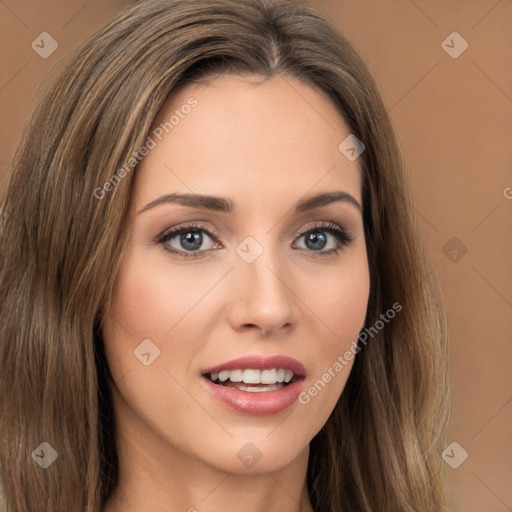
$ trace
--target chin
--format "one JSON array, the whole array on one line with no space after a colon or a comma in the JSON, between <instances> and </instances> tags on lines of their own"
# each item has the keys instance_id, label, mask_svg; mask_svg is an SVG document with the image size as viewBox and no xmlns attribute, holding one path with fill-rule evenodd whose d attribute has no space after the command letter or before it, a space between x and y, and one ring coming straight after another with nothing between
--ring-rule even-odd
<instances>
[{"instance_id":1,"label":"chin","mask_svg":"<svg viewBox=\"0 0 512 512\"><path fill-rule=\"evenodd\" d=\"M212 439L211 444L205 448L201 453L197 453L197 446L195 458L203 463L222 471L237 474L249 474L271 472L283 469L298 457L302 455L306 456L309 451L309 442L302 447L288 436L284 437L283 433L279 434L275 433L268 436L268 433L252 440L248 434L242 439L230 439L223 442Z\"/></svg>"}]
</instances>

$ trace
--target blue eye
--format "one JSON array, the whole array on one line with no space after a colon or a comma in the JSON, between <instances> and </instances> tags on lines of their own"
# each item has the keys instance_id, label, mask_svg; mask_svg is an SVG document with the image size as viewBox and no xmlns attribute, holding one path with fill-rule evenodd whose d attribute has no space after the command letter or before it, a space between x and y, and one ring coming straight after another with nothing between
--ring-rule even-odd
<instances>
[{"instance_id":1,"label":"blue eye","mask_svg":"<svg viewBox=\"0 0 512 512\"><path fill-rule=\"evenodd\" d=\"M324 233L328 233L336 239L340 245L337 247L318 253L321 255L328 255L337 254L340 249L349 245L354 240L347 232L336 225L329 222L327 225L321 225L313 227L302 233L299 238L306 236L305 243L312 245L313 249L307 248L314 252L320 252L316 248L324 249L328 241L328 237Z\"/></svg>"},{"instance_id":2,"label":"blue eye","mask_svg":"<svg viewBox=\"0 0 512 512\"><path fill-rule=\"evenodd\" d=\"M208 250L199 250L203 243L203 237L202 233L206 233L208 237L213 238L204 225L187 225L165 233L158 238L158 243L162 244L165 250L184 257L198 257L200 253L206 252ZM177 237L184 250L177 250L170 247L170 242Z\"/></svg>"},{"instance_id":3,"label":"blue eye","mask_svg":"<svg viewBox=\"0 0 512 512\"><path fill-rule=\"evenodd\" d=\"M213 241L215 238L204 225L199 225L189 224L164 233L157 238L157 243L161 244L166 251L184 257L199 257L213 248L201 249L204 241L204 234ZM313 253L317 253L321 256L338 254L339 250L349 245L354 240L347 232L335 224L328 223L312 227L300 234L299 238L306 237L305 241L306 249ZM330 235L337 241L338 245L327 250L323 250L328 243L329 238L326 234ZM173 248L171 242L176 238L181 248Z\"/></svg>"}]
</instances>

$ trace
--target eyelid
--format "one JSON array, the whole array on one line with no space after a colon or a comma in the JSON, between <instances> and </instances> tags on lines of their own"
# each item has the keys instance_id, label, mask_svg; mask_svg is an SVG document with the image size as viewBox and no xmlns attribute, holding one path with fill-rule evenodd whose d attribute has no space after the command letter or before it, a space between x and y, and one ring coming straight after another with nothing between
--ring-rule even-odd
<instances>
[{"instance_id":1,"label":"eyelid","mask_svg":"<svg viewBox=\"0 0 512 512\"><path fill-rule=\"evenodd\" d=\"M314 225L305 229L298 235L297 239L301 238L308 233L316 231L326 231L336 238L341 247L333 250L323 251L307 251L311 253L317 253L320 255L327 255L333 252L336 254L339 250L345 250L354 240L354 236L351 231L347 230L345 227L330 221L319 221Z\"/></svg>"},{"instance_id":2,"label":"eyelid","mask_svg":"<svg viewBox=\"0 0 512 512\"><path fill-rule=\"evenodd\" d=\"M207 232L210 236L219 238L221 236L219 232L215 227L207 226L205 222L201 221L190 221L188 222L180 223L166 228L157 235L154 239L155 242L157 242L171 233L178 233L183 230L190 229Z\"/></svg>"}]
</instances>

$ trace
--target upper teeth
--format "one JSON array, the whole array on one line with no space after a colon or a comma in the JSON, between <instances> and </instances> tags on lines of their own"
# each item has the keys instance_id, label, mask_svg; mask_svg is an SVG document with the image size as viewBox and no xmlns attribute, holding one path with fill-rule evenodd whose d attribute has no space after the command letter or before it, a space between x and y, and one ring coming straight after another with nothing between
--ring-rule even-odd
<instances>
[{"instance_id":1,"label":"upper teeth","mask_svg":"<svg viewBox=\"0 0 512 512\"><path fill-rule=\"evenodd\" d=\"M263 370L251 369L238 369L234 370L224 370L218 373L211 373L210 378L214 383L218 378L222 383L229 379L233 382L243 382L247 384L274 384L277 382L282 383L283 381L287 383L291 381L294 375L291 370L279 369L267 369Z\"/></svg>"}]
</instances>

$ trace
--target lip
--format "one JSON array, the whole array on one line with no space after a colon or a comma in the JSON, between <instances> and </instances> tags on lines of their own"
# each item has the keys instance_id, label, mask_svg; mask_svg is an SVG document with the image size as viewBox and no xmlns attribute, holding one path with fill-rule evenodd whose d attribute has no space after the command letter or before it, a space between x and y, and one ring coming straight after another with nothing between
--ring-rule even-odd
<instances>
[{"instance_id":1,"label":"lip","mask_svg":"<svg viewBox=\"0 0 512 512\"><path fill-rule=\"evenodd\" d=\"M304 386L306 372L304 366L296 360L282 355L267 357L254 355L246 356L202 370L200 380L201 386L219 402L226 407L238 413L262 416L276 414L290 407L297 399ZM294 371L294 381L278 390L259 392L249 392L215 384L209 380L206 374L219 372L223 370L246 369L257 369L261 370L274 368Z\"/></svg>"},{"instance_id":2,"label":"lip","mask_svg":"<svg viewBox=\"0 0 512 512\"><path fill-rule=\"evenodd\" d=\"M235 412L261 416L275 414L289 407L296 401L304 386L304 378L301 378L285 386L279 390L260 392L248 392L215 384L209 380L206 376L202 375L200 381L203 388L222 404Z\"/></svg>"},{"instance_id":3,"label":"lip","mask_svg":"<svg viewBox=\"0 0 512 512\"><path fill-rule=\"evenodd\" d=\"M202 370L202 375L213 373L218 373L222 370L251 369L257 369L261 370L268 369L287 369L292 371L296 377L305 377L306 373L305 367L298 361L290 357L282 355L279 355L268 357L257 355L248 355Z\"/></svg>"}]
</instances>

